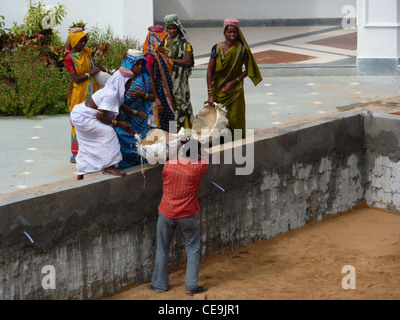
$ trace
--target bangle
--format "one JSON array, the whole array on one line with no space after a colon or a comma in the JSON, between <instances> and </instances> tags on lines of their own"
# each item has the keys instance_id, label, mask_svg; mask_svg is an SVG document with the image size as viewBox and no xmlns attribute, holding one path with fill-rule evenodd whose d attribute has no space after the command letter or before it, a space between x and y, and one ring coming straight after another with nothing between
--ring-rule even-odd
<instances>
[{"instance_id":1,"label":"bangle","mask_svg":"<svg viewBox=\"0 0 400 320\"><path fill-rule=\"evenodd\" d=\"M134 115L134 116L138 114L138 110L132 110L132 115Z\"/></svg>"},{"instance_id":2,"label":"bangle","mask_svg":"<svg viewBox=\"0 0 400 320\"><path fill-rule=\"evenodd\" d=\"M112 120L112 125L117 126L117 121L116 120Z\"/></svg>"},{"instance_id":3,"label":"bangle","mask_svg":"<svg viewBox=\"0 0 400 320\"><path fill-rule=\"evenodd\" d=\"M236 78L236 79L239 84L241 81L239 77Z\"/></svg>"},{"instance_id":4,"label":"bangle","mask_svg":"<svg viewBox=\"0 0 400 320\"><path fill-rule=\"evenodd\" d=\"M148 94L146 93L144 97L145 100L149 99L148 98Z\"/></svg>"},{"instance_id":5,"label":"bangle","mask_svg":"<svg viewBox=\"0 0 400 320\"><path fill-rule=\"evenodd\" d=\"M86 76L87 74L88 80L90 78L90 74L89 73L85 73Z\"/></svg>"},{"instance_id":6,"label":"bangle","mask_svg":"<svg viewBox=\"0 0 400 320\"><path fill-rule=\"evenodd\" d=\"M209 98L211 96L213 96L213 92L209 92L208 94Z\"/></svg>"}]
</instances>

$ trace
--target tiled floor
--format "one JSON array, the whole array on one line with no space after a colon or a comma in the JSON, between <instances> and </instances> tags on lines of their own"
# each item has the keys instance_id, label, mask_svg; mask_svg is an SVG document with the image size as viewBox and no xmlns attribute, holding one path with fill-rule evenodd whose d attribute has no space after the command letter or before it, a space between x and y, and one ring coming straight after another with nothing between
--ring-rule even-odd
<instances>
[{"instance_id":1,"label":"tiled floor","mask_svg":"<svg viewBox=\"0 0 400 320\"><path fill-rule=\"evenodd\" d=\"M342 76L288 76L264 77L264 81L256 87L247 78L245 84L247 129L260 131L311 119L337 112L382 101L383 109L388 110L385 100L398 98L400 90L400 80L398 76L382 77ZM2 151L0 155L0 202L17 194L31 193L41 195L46 184L58 185L60 181L74 183L76 178L76 166L69 163L70 143L70 127L68 114L27 119L20 117L0 117L0 147ZM272 67L286 65L308 66L337 65L355 65L357 39L355 30L345 30L339 27L329 26L312 26L308 27L277 27L241 28L261 68L265 66ZM196 67L208 63L210 50L214 44L223 40L222 28L187 29L194 48ZM204 72L190 78L192 104L196 115L207 98L207 90ZM399 100L390 105L392 113L399 111Z\"/></svg>"},{"instance_id":2,"label":"tiled floor","mask_svg":"<svg viewBox=\"0 0 400 320\"><path fill-rule=\"evenodd\" d=\"M248 27L242 28L243 33L256 59L259 64L312 64L343 63L347 64L351 61L355 62L355 58L357 54L357 32L353 29L345 29L333 26L315 26L311 27ZM209 57L209 53L213 44L224 40L221 29L213 29L207 30L208 38L208 46L205 45L204 35L201 29L187 29L189 40L193 42L196 65L204 65L208 63Z\"/></svg>"}]
</instances>

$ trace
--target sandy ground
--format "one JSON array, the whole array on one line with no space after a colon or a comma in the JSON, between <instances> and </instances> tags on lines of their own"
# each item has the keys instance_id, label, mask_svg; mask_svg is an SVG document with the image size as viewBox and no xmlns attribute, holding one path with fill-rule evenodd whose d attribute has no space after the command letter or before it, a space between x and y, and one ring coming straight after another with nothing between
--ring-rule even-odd
<instances>
[{"instance_id":1,"label":"sandy ground","mask_svg":"<svg viewBox=\"0 0 400 320\"><path fill-rule=\"evenodd\" d=\"M208 292L190 297L185 294L184 284L185 270L178 271L170 274L170 290L165 293L157 293L148 289L149 283L132 288L108 298L112 300L279 300L351 300L355 299L364 300L376 299L395 300L400 299L400 215L383 210L368 208L361 208L352 211L327 218L319 222L313 222L303 227L274 237L264 241L259 241L244 248L215 255L202 260L200 268L199 284L209 287ZM342 268L347 265L354 266L356 289L344 289L342 284L349 285L350 271L342 273Z\"/></svg>"}]
</instances>

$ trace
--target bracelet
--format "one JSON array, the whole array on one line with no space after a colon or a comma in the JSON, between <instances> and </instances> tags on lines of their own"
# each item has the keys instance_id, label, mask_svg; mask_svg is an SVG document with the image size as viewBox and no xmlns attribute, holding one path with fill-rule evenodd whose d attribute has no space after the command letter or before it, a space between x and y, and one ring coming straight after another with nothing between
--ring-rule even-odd
<instances>
[{"instance_id":1,"label":"bracelet","mask_svg":"<svg viewBox=\"0 0 400 320\"><path fill-rule=\"evenodd\" d=\"M117 121L116 120L112 120L112 125L117 126Z\"/></svg>"},{"instance_id":2,"label":"bracelet","mask_svg":"<svg viewBox=\"0 0 400 320\"><path fill-rule=\"evenodd\" d=\"M214 95L213 92L209 92L208 95L209 97Z\"/></svg>"},{"instance_id":3,"label":"bracelet","mask_svg":"<svg viewBox=\"0 0 400 320\"><path fill-rule=\"evenodd\" d=\"M236 79L239 84L241 81L239 77L236 78Z\"/></svg>"},{"instance_id":4,"label":"bracelet","mask_svg":"<svg viewBox=\"0 0 400 320\"><path fill-rule=\"evenodd\" d=\"M145 100L147 100L149 95L146 93L144 97Z\"/></svg>"},{"instance_id":5,"label":"bracelet","mask_svg":"<svg viewBox=\"0 0 400 320\"><path fill-rule=\"evenodd\" d=\"M134 115L134 116L138 114L138 110L132 110L132 115Z\"/></svg>"},{"instance_id":6,"label":"bracelet","mask_svg":"<svg viewBox=\"0 0 400 320\"><path fill-rule=\"evenodd\" d=\"M91 77L89 73L85 73L85 76L86 74L89 80L90 78Z\"/></svg>"}]
</instances>

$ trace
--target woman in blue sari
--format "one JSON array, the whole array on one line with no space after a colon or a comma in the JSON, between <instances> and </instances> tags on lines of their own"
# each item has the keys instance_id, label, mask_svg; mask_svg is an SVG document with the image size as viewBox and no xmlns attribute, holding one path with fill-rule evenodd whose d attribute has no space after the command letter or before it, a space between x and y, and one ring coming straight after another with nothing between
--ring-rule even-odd
<instances>
[{"instance_id":1,"label":"woman in blue sari","mask_svg":"<svg viewBox=\"0 0 400 320\"><path fill-rule=\"evenodd\" d=\"M155 99L155 90L151 85L149 73L146 66L146 60L141 51L130 49L123 62L122 66L131 70L134 74L131 87L125 96L124 104L121 107L121 114L125 120L130 124L132 129L135 130L141 139L145 138L148 131L150 121L149 116L153 107L152 103ZM137 141L134 136L117 127L115 128L120 144L123 158L117 168L122 169L138 165L145 161L137 152Z\"/></svg>"}]
</instances>

